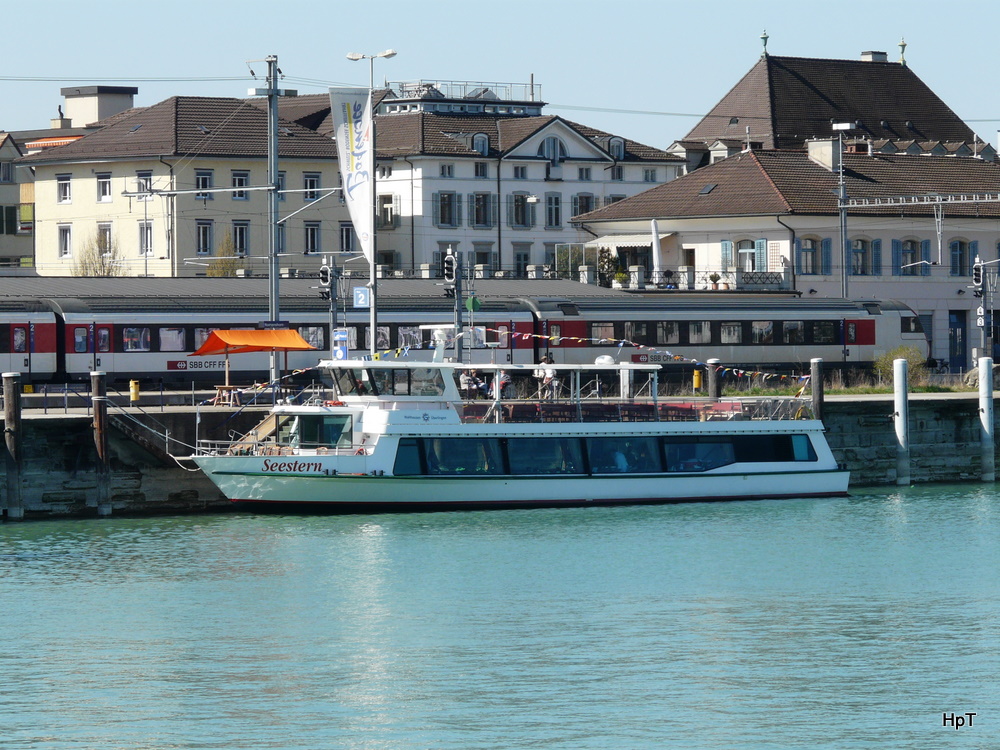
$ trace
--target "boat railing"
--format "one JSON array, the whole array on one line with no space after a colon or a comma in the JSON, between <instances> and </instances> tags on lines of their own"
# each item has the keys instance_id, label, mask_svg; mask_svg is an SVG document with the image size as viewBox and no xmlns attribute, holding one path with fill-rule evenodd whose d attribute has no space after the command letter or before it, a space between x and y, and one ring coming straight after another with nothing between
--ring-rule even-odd
<instances>
[{"instance_id":1,"label":"boat railing","mask_svg":"<svg viewBox=\"0 0 1000 750\"><path fill-rule=\"evenodd\" d=\"M757 397L719 400L693 397L689 399L656 400L648 399L553 399L549 400L527 399L493 401L489 400L466 400L457 405L463 422L472 423L617 422L679 422L747 420L787 420L812 418L811 402L807 399L787 397Z\"/></svg>"},{"instance_id":2,"label":"boat railing","mask_svg":"<svg viewBox=\"0 0 1000 750\"><path fill-rule=\"evenodd\" d=\"M332 446L319 443L304 443L294 444L280 443L270 439L257 441L243 439L227 441L207 440L198 440L195 454L200 455L270 456L303 456L330 455L339 456L360 455L366 450L362 443L348 445Z\"/></svg>"}]
</instances>

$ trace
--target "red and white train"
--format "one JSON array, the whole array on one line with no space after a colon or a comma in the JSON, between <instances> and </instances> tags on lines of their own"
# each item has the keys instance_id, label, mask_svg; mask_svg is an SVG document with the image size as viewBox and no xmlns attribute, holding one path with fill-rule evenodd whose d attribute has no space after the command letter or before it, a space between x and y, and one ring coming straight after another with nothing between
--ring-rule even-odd
<instances>
[{"instance_id":1,"label":"red and white train","mask_svg":"<svg viewBox=\"0 0 1000 750\"><path fill-rule=\"evenodd\" d=\"M738 369L807 372L810 360L819 356L832 366L865 366L881 354L902 345L914 346L927 357L927 342L916 313L899 302L802 299L792 295L626 293L557 280L477 282L476 312L463 311L463 324L470 329L463 338L464 362L532 364L550 352L558 363L587 363L604 354L636 361L662 362L667 369L683 370L711 358ZM116 380L143 379L178 384L216 384L226 363L223 357L189 357L213 329L258 328L268 315L267 282L262 279L106 279L0 278L0 367L21 373L25 382L63 382L87 379L92 370L103 370ZM377 350L429 359L432 325L445 329L455 322L454 303L433 280L393 280L380 281ZM285 370L307 369L330 355L331 304L320 297L316 279L281 279L280 317L320 351L288 353ZM351 358L368 353L369 310L344 307L341 299L335 327L345 330ZM268 354L231 355L230 371L243 381L267 377Z\"/></svg>"}]
</instances>

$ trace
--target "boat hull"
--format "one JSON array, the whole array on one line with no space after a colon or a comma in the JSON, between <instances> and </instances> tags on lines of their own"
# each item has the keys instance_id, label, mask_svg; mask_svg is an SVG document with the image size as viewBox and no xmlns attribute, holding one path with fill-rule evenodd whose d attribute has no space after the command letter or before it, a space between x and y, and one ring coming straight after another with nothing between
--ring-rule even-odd
<instances>
[{"instance_id":1,"label":"boat hull","mask_svg":"<svg viewBox=\"0 0 1000 750\"><path fill-rule=\"evenodd\" d=\"M750 468L738 464L707 472L642 475L474 476L415 476L395 477L383 474L334 472L321 458L282 461L276 464L257 457L201 456L193 458L228 499L244 503L294 505L311 507L334 506L416 510L449 507L506 507L657 503L837 496L847 494L849 473L841 470L806 470L757 464ZM282 471L267 471L264 466L281 467Z\"/></svg>"}]
</instances>

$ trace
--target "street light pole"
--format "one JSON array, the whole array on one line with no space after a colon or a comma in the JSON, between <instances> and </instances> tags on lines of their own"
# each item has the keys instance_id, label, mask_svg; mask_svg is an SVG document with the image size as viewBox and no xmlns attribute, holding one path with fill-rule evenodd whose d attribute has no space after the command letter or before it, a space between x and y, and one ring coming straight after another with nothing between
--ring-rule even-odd
<instances>
[{"instance_id":1,"label":"street light pole","mask_svg":"<svg viewBox=\"0 0 1000 750\"><path fill-rule=\"evenodd\" d=\"M369 60L370 74L368 92L369 120L371 124L371 144L373 172L370 176L371 186L372 204L369 208L372 215L372 244L369 262L369 325L370 353L373 358L377 352L377 296L376 273L377 235L376 227L378 218L375 214L377 204L376 193L376 176L374 167L377 160L376 151L376 129L373 97L374 81L374 58L392 58L398 53L393 49L389 49L373 55L352 52L346 55L347 59L357 61L365 59Z\"/></svg>"},{"instance_id":2,"label":"street light pole","mask_svg":"<svg viewBox=\"0 0 1000 750\"><path fill-rule=\"evenodd\" d=\"M850 267L849 263L850 257L849 242L847 230L847 196L844 178L844 163L843 132L853 129L853 123L836 123L831 126L838 132L838 157L837 161L839 174L838 191L838 203L842 264L842 298L848 299L848 287Z\"/></svg>"}]
</instances>

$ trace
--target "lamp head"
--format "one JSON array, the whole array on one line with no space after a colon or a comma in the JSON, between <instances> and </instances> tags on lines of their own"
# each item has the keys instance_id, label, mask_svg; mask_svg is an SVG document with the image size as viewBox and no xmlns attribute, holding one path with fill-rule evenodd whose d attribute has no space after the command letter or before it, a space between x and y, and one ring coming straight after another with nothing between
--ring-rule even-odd
<instances>
[{"instance_id":1,"label":"lamp head","mask_svg":"<svg viewBox=\"0 0 1000 750\"><path fill-rule=\"evenodd\" d=\"M382 58L390 58L396 56L397 52L391 48L380 53L375 56Z\"/></svg>"},{"instance_id":2,"label":"lamp head","mask_svg":"<svg viewBox=\"0 0 1000 750\"><path fill-rule=\"evenodd\" d=\"M346 58L350 60L355 61L361 60L365 58L364 54L352 52L347 54Z\"/></svg>"}]
</instances>

